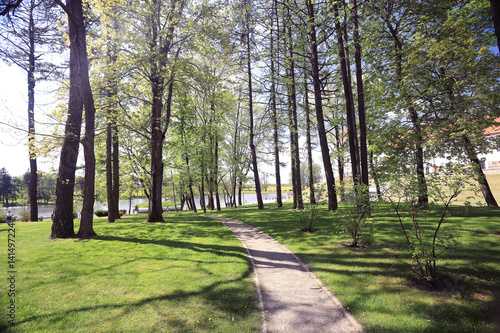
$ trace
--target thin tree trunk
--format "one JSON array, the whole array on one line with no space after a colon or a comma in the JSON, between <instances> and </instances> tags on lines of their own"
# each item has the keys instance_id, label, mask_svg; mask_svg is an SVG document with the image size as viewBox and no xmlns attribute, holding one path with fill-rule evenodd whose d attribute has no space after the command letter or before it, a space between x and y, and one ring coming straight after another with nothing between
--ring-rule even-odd
<instances>
[{"instance_id":1,"label":"thin tree trunk","mask_svg":"<svg viewBox=\"0 0 500 333\"><path fill-rule=\"evenodd\" d=\"M287 29L287 44L288 49L287 74L288 109L289 113L290 129L291 158L292 170L292 184L294 199L294 209L303 209L302 189L300 173L300 152L299 152L297 111L296 96L295 67L293 55L293 49L292 36L291 23L289 22ZM290 21L290 15L289 9L287 6L287 16L289 21Z\"/></svg>"},{"instance_id":2,"label":"thin tree trunk","mask_svg":"<svg viewBox=\"0 0 500 333\"><path fill-rule=\"evenodd\" d=\"M260 181L259 176L256 149L254 142L254 130L253 107L253 101L252 97L253 93L252 86L251 58L250 45L250 34L249 13L247 13L246 30L247 63L248 74L249 104L249 144L251 152L252 164L253 169L255 186L258 205L258 209L263 209L264 207L262 198Z\"/></svg>"},{"instance_id":3,"label":"thin tree trunk","mask_svg":"<svg viewBox=\"0 0 500 333\"><path fill-rule=\"evenodd\" d=\"M367 148L367 138L366 117L363 82L362 69L362 65L361 46L359 40L358 15L358 5L357 0L353 0L353 9L352 13L353 25L353 34L355 50L356 81L357 89L359 123L360 139L360 154L361 176L361 182L368 187L369 183L368 157Z\"/></svg>"},{"instance_id":4,"label":"thin tree trunk","mask_svg":"<svg viewBox=\"0 0 500 333\"><path fill-rule=\"evenodd\" d=\"M238 194L238 205L241 206L242 204L242 182L240 179L239 183Z\"/></svg>"},{"instance_id":5,"label":"thin tree trunk","mask_svg":"<svg viewBox=\"0 0 500 333\"><path fill-rule=\"evenodd\" d=\"M273 19L270 40L271 68L271 103L272 113L273 131L274 153L275 178L276 184L276 203L277 207L283 207L282 198L282 190L280 170L279 145L278 118L277 114L276 91L276 78L277 78L274 59L275 55L274 48L274 40L273 36L274 28L274 21ZM276 30L278 34L276 38L279 42L279 26L277 10L277 1L273 0L273 14L276 19Z\"/></svg>"},{"instance_id":6,"label":"thin tree trunk","mask_svg":"<svg viewBox=\"0 0 500 333\"><path fill-rule=\"evenodd\" d=\"M218 139L216 136L215 148L215 152L214 171L214 180L213 184L215 188L215 192L216 208L217 211L221 211L221 207L219 194L218 177L218 152L219 148Z\"/></svg>"},{"instance_id":7,"label":"thin tree trunk","mask_svg":"<svg viewBox=\"0 0 500 333\"><path fill-rule=\"evenodd\" d=\"M360 177L359 155L356 124L356 119L355 115L353 97L349 69L347 62L346 49L344 45L344 40L341 33L345 31L345 26L340 25L339 12L336 2L333 6L335 19L335 24L337 31L337 39L339 50L339 54L344 91L346 102L346 110L348 134L350 152L352 176L354 182L360 182L359 175Z\"/></svg>"},{"instance_id":8,"label":"thin tree trunk","mask_svg":"<svg viewBox=\"0 0 500 333\"><path fill-rule=\"evenodd\" d=\"M107 115L106 138L106 184L107 192L108 214L108 223L113 223L117 217L118 212L114 210L118 207L115 203L116 196L114 192L115 188L114 187L114 151L115 146L112 140L117 136L113 134L114 127L116 129L116 114L115 110L116 86L113 73L108 81L107 92ZM111 69L115 62L115 58L112 54L108 54L109 65Z\"/></svg>"},{"instance_id":9,"label":"thin tree trunk","mask_svg":"<svg viewBox=\"0 0 500 333\"><path fill-rule=\"evenodd\" d=\"M311 64L314 89L316 115L318 126L318 133L320 144L326 181L328 197L328 211L336 211L338 208L337 197L335 185L335 180L331 163L327 137L324 121L321 87L319 68L319 63L317 47L315 19L314 8L311 0L306 0L306 4L308 11L308 28L311 44Z\"/></svg>"},{"instance_id":10,"label":"thin tree trunk","mask_svg":"<svg viewBox=\"0 0 500 333\"><path fill-rule=\"evenodd\" d=\"M428 192L424 169L423 151L423 147L422 145L423 141L420 124L418 119L418 115L407 95L402 91L403 98L408 105L408 113L411 119L416 139L415 144L416 172L417 180L419 184L418 203L419 206L427 205L429 201ZM402 67L403 61L403 44L399 38L397 29L394 28L389 20L385 19L386 24L394 41L396 60L396 71L398 87L402 90L403 78L403 71Z\"/></svg>"},{"instance_id":11,"label":"thin tree trunk","mask_svg":"<svg viewBox=\"0 0 500 333\"><path fill-rule=\"evenodd\" d=\"M306 142L308 158L309 185L310 192L309 196L309 200L311 205L315 205L316 203L314 183L313 163L312 158L311 130L310 110L308 97L309 95L307 77L305 70L304 73L304 102L306 117L306 138L307 142Z\"/></svg>"},{"instance_id":12,"label":"thin tree trunk","mask_svg":"<svg viewBox=\"0 0 500 333\"><path fill-rule=\"evenodd\" d=\"M33 15L34 5L32 0L30 7L29 26L29 41L30 45L29 50L28 86L28 125L29 141L28 145L30 164L30 180L29 187L30 209L30 221L38 221L38 197L37 184L38 180L36 152L35 147L35 119L34 115L35 95L35 79L34 75L35 71L35 29Z\"/></svg>"}]
</instances>

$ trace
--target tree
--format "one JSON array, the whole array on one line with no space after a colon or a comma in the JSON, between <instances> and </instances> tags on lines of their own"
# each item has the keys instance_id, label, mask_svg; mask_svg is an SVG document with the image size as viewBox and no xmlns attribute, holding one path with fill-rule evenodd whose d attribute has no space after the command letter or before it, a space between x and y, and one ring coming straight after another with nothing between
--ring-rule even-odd
<instances>
[{"instance_id":1,"label":"tree","mask_svg":"<svg viewBox=\"0 0 500 333\"><path fill-rule=\"evenodd\" d=\"M22 3L8 18L4 18L4 27L0 32L0 39L2 46L0 50L0 57L10 63L15 64L27 72L28 108L28 146L30 165L30 182L29 186L30 210L30 221L38 221L37 180L38 175L37 170L36 136L35 127L35 89L36 81L46 77L51 65L43 61L43 56L47 53L53 51L61 44L60 35L52 26L54 19L55 11L50 5L42 1L29 0Z\"/></svg>"},{"instance_id":2,"label":"tree","mask_svg":"<svg viewBox=\"0 0 500 333\"><path fill-rule=\"evenodd\" d=\"M308 15L308 30L310 42L311 62L311 67L314 89L316 117L318 125L318 133L323 161L323 165L325 173L328 197L328 207L329 211L334 211L338 208L336 191L335 186L335 180L331 163L324 117L323 110L322 89L321 84L318 54L316 33L316 29L314 5L311 0L306 0L306 4Z\"/></svg>"},{"instance_id":3,"label":"tree","mask_svg":"<svg viewBox=\"0 0 500 333\"><path fill-rule=\"evenodd\" d=\"M85 106L85 136L81 142L84 148L85 160L85 177L84 200L80 227L77 236L81 238L89 238L95 235L93 228L93 213L95 178L95 164L94 145L95 111L88 70L88 61L86 43L86 32L82 0L67 0L65 5L59 0L55 0L68 16L68 22L70 46L70 82L68 108L68 113L65 130L65 135L61 150L58 177L56 188L56 198L50 238L66 238L74 236L73 211L73 201L76 166L80 141L81 127L83 110Z\"/></svg>"},{"instance_id":4,"label":"tree","mask_svg":"<svg viewBox=\"0 0 500 333\"><path fill-rule=\"evenodd\" d=\"M7 206L9 205L9 198L13 197L15 193L15 189L13 185L12 178L12 177L5 168L1 168L3 169L0 169L0 197L2 201L2 205L3 204Z\"/></svg>"},{"instance_id":5,"label":"tree","mask_svg":"<svg viewBox=\"0 0 500 333\"><path fill-rule=\"evenodd\" d=\"M498 79L500 78L500 62L490 49L494 46L494 40L489 31L489 24L484 22L484 17L489 15L489 4L485 1L467 4L453 9L440 6L427 6L429 22L422 20L426 27L418 30L406 65L412 69L407 71L411 89L417 97L426 102L423 112L429 127L428 142L434 142L434 148L429 153L446 151L468 162L481 189L484 198L488 206L498 206L480 166L478 151L488 151L491 147L491 143L487 141L483 134L484 129L493 125L500 114L498 107L499 99ZM429 33L428 27L432 27L432 33Z\"/></svg>"},{"instance_id":6,"label":"tree","mask_svg":"<svg viewBox=\"0 0 500 333\"><path fill-rule=\"evenodd\" d=\"M492 17L494 25L495 33L497 40L497 45L500 50L500 5L498 1L496 0L490 0L490 2Z\"/></svg>"},{"instance_id":7,"label":"tree","mask_svg":"<svg viewBox=\"0 0 500 333\"><path fill-rule=\"evenodd\" d=\"M254 141L255 136L254 129L254 121L253 98L252 76L251 55L251 47L250 38L251 34L250 25L250 4L247 2L245 10L244 36L245 40L244 41L246 50L248 82L248 96L249 118L249 145L251 153L252 167L256 191L258 205L258 209L263 209L264 207L262 197L260 180L259 176L256 149Z\"/></svg>"}]
</instances>

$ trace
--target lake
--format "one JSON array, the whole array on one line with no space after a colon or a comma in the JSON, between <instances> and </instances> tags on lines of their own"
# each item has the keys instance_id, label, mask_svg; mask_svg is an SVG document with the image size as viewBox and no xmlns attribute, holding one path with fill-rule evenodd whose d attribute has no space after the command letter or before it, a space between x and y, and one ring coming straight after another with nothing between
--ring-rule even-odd
<instances>
[{"instance_id":1,"label":"lake","mask_svg":"<svg viewBox=\"0 0 500 333\"><path fill-rule=\"evenodd\" d=\"M55 205L38 205L38 214L39 218L50 219ZM4 215L10 210L13 215L18 215L21 211L29 210L29 206L17 206L15 207L4 207L0 208L0 212ZM242 194L242 203L245 205L257 204L256 194ZM276 193L264 193L262 195L263 201L268 203L276 201ZM130 203L129 200L119 200L119 208L120 210L124 209L128 211ZM94 205L94 210L107 210L107 203L96 202ZM146 199L132 199L131 204L132 213L133 212L134 206L149 201ZM287 199L291 196L290 192L283 195L283 200ZM195 200L197 208L200 208L200 201L198 197ZM75 207L77 211L81 210L81 203ZM223 198L221 196L221 206L224 207L225 206Z\"/></svg>"}]
</instances>

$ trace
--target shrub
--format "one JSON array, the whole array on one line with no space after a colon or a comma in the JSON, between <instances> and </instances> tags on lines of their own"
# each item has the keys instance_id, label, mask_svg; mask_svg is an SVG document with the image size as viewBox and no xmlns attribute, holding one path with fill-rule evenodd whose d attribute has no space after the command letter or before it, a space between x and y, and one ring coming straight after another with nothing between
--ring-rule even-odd
<instances>
[{"instance_id":1,"label":"shrub","mask_svg":"<svg viewBox=\"0 0 500 333\"><path fill-rule=\"evenodd\" d=\"M106 210L96 210L94 213L95 215L99 217L103 217L108 216L108 211Z\"/></svg>"},{"instance_id":2,"label":"shrub","mask_svg":"<svg viewBox=\"0 0 500 333\"><path fill-rule=\"evenodd\" d=\"M412 256L412 271L421 279L425 279L431 285L435 285L438 278L437 259L445 252L459 245L459 240L454 231L460 225L445 225L446 218L449 214L449 206L463 190L471 186L471 177L460 173L457 169L450 168L440 175L431 177L427 180L428 188L434 203L428 206L418 205L418 193L415 189L417 181L412 177L408 176L401 179L390 189L389 198L402 230L403 236ZM407 219L411 223L406 223Z\"/></svg>"},{"instance_id":3,"label":"shrub","mask_svg":"<svg viewBox=\"0 0 500 333\"><path fill-rule=\"evenodd\" d=\"M346 200L345 208L337 212L337 217L334 221L333 226L338 233L346 233L350 235L352 239L350 246L354 247L358 247L360 243L369 244L373 242L373 220L370 216L373 203L370 204L368 186L361 184L354 184L348 191L343 184L340 188L341 196Z\"/></svg>"},{"instance_id":4,"label":"shrub","mask_svg":"<svg viewBox=\"0 0 500 333\"><path fill-rule=\"evenodd\" d=\"M30 212L28 211L22 211L19 213L20 221L25 222L31 221L30 220Z\"/></svg>"},{"instance_id":5,"label":"shrub","mask_svg":"<svg viewBox=\"0 0 500 333\"><path fill-rule=\"evenodd\" d=\"M301 231L310 232L316 231L312 228L313 223L315 219L315 215L317 210L317 204L312 205L310 204L311 205L306 205L303 210L296 210L295 213L297 219L299 223L302 227Z\"/></svg>"}]
</instances>

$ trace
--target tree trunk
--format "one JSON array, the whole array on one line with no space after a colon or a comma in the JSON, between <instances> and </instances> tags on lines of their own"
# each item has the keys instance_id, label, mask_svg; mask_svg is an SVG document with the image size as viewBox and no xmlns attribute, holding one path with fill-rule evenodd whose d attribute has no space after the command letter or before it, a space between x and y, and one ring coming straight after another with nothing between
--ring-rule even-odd
<instances>
[{"instance_id":1,"label":"tree trunk","mask_svg":"<svg viewBox=\"0 0 500 333\"><path fill-rule=\"evenodd\" d=\"M315 206L316 202L314 183L313 164L312 157L311 131L310 109L309 104L308 95L309 95L307 79L307 75L304 75L304 101L306 117L306 132L308 161L309 183L310 194L309 195L310 204Z\"/></svg>"},{"instance_id":2,"label":"tree trunk","mask_svg":"<svg viewBox=\"0 0 500 333\"><path fill-rule=\"evenodd\" d=\"M218 138L216 137L215 147L215 151L214 172L214 180L213 185L215 188L216 211L221 211L220 199L219 195L218 176L218 153L219 147Z\"/></svg>"},{"instance_id":3,"label":"tree trunk","mask_svg":"<svg viewBox=\"0 0 500 333\"><path fill-rule=\"evenodd\" d=\"M239 183L238 194L238 205L241 206L242 204L242 182L240 179Z\"/></svg>"},{"instance_id":4,"label":"tree trunk","mask_svg":"<svg viewBox=\"0 0 500 333\"><path fill-rule=\"evenodd\" d=\"M497 40L497 45L500 50L500 4L498 0L490 0L490 4L492 15L494 25L495 33Z\"/></svg>"},{"instance_id":5,"label":"tree trunk","mask_svg":"<svg viewBox=\"0 0 500 333\"><path fill-rule=\"evenodd\" d=\"M75 181L76 164L78 157L79 146L84 99L83 94L83 85L81 73L88 70L83 12L81 0L68 0L65 6L59 3L65 10L69 17L68 22L70 45L70 82L68 108L68 114L65 129L65 136L61 150L58 177L56 187L56 197L50 239L74 237L73 208L73 200Z\"/></svg>"},{"instance_id":6,"label":"tree trunk","mask_svg":"<svg viewBox=\"0 0 500 333\"><path fill-rule=\"evenodd\" d=\"M151 39L149 42L151 57L149 65L150 74L148 78L150 82L152 95L151 122L151 184L148 216L146 221L151 222L164 222L163 216L162 199L163 171L164 171L163 154L163 143L169 123L172 97L174 74L175 73L173 67L171 70L166 107L166 118L164 124L162 124L163 99L166 85L167 65L167 57L170 52L175 29L179 21L175 20L168 21L165 27L160 21L159 15L160 8L163 4L155 0L151 2L157 13L153 12L149 18ZM181 14L185 3L181 0L179 9L176 7L179 1L173 0L171 4L171 12L177 14ZM178 49L175 59L179 57L180 49Z\"/></svg>"},{"instance_id":7,"label":"tree trunk","mask_svg":"<svg viewBox=\"0 0 500 333\"><path fill-rule=\"evenodd\" d=\"M364 97L364 92L362 70L362 65L361 46L359 41L358 20L358 7L357 0L353 0L353 9L352 13L353 25L353 34L355 49L356 82L357 88L358 109L360 138L360 154L361 176L361 182L369 187L368 153L367 152L367 138L366 115Z\"/></svg>"},{"instance_id":8,"label":"tree trunk","mask_svg":"<svg viewBox=\"0 0 500 333\"><path fill-rule=\"evenodd\" d=\"M28 86L28 125L29 141L28 145L30 164L30 178L29 189L30 211L30 221L38 221L38 197L37 184L38 180L36 152L35 147L35 119L34 115L35 93L35 79L34 75L35 71L35 38L33 14L34 7L32 3L30 7L29 24L29 41L30 45L29 50Z\"/></svg>"},{"instance_id":9,"label":"tree trunk","mask_svg":"<svg viewBox=\"0 0 500 333\"><path fill-rule=\"evenodd\" d=\"M481 191L486 202L488 206L493 206L497 207L498 205L492 193L485 175L481 168L481 164L478 157L476 152L470 140L467 135L463 135L462 140L464 144L464 148L471 163L473 171L479 184Z\"/></svg>"},{"instance_id":10,"label":"tree trunk","mask_svg":"<svg viewBox=\"0 0 500 333\"><path fill-rule=\"evenodd\" d=\"M417 180L419 184L418 206L427 205L429 201L428 192L424 169L424 158L422 143L423 141L420 124L418 119L418 115L415 109L411 106L411 102L406 94L402 92L403 97L409 106L408 109L408 113L411 119L416 139L415 144L416 172ZM403 59L403 45L399 38L397 29L392 26L390 22L386 18L386 24L394 41L396 60L396 70L398 86L402 91L403 75L402 65Z\"/></svg>"},{"instance_id":11,"label":"tree trunk","mask_svg":"<svg viewBox=\"0 0 500 333\"><path fill-rule=\"evenodd\" d=\"M360 172L359 157L356 123L352 90L350 76L348 70L347 61L342 33L345 28L340 25L339 12L337 4L333 5L335 20L335 24L337 31L337 37L339 50L339 54L344 91L346 102L346 113L349 144L351 163L352 176L354 182L359 183Z\"/></svg>"},{"instance_id":12,"label":"tree trunk","mask_svg":"<svg viewBox=\"0 0 500 333\"><path fill-rule=\"evenodd\" d=\"M253 93L252 88L251 56L250 47L250 32L249 15L247 12L246 33L247 61L248 76L249 112L249 144L251 152L252 164L253 169L255 186L258 205L258 209L263 209L264 207L262 198L260 181L259 176L256 149L254 142L254 130L253 107L253 101L252 97Z\"/></svg>"},{"instance_id":13,"label":"tree trunk","mask_svg":"<svg viewBox=\"0 0 500 333\"><path fill-rule=\"evenodd\" d=\"M321 91L321 85L319 69L319 64L315 25L314 18L315 20L314 8L311 0L306 0L306 4L308 11L308 29L311 45L311 62L314 90L316 115L318 126L318 133L320 144L327 187L328 199L328 211L336 211L338 207L336 190L335 187L335 180L331 163L329 150L324 121L323 109Z\"/></svg>"},{"instance_id":14,"label":"tree trunk","mask_svg":"<svg viewBox=\"0 0 500 333\"><path fill-rule=\"evenodd\" d=\"M118 136L114 133L116 130L116 108L115 102L117 90L113 77L108 81L107 94L107 115L106 138L106 184L107 192L108 214L108 223L114 222L118 215L118 207L115 203L117 196L115 192L115 166L118 162L115 156L116 147L114 143ZM112 60L109 65L114 66L114 62Z\"/></svg>"},{"instance_id":15,"label":"tree trunk","mask_svg":"<svg viewBox=\"0 0 500 333\"><path fill-rule=\"evenodd\" d=\"M274 58L274 40L273 36L274 26L274 20L273 20L270 38L271 69L271 103L272 113L273 131L274 153L275 178L276 184L276 203L277 207L283 207L282 198L282 189L280 171L279 144L278 119L277 113L276 92L276 78L277 78L275 65ZM277 6L277 1L275 0L273 2L273 16L276 17L276 21L278 21ZM276 26L278 34L276 38L279 42L279 22L276 22Z\"/></svg>"},{"instance_id":16,"label":"tree trunk","mask_svg":"<svg viewBox=\"0 0 500 333\"><path fill-rule=\"evenodd\" d=\"M429 200L428 196L428 192L425 174L424 164L423 140L421 127L418 119L418 115L416 111L413 107L409 107L409 112L413 126L416 138L415 147L416 169L417 180L419 185L418 192L418 205L420 206L428 204Z\"/></svg>"},{"instance_id":17,"label":"tree trunk","mask_svg":"<svg viewBox=\"0 0 500 333\"><path fill-rule=\"evenodd\" d=\"M295 70L291 23L289 22L287 26L287 34L288 61L286 61L287 65L287 79L288 107L290 126L291 162L292 168L292 184L294 199L294 209L302 210L304 208L303 204L301 178L300 175L300 159L299 142L298 127L297 112L296 93ZM287 7L287 19L290 21L290 14L289 7Z\"/></svg>"},{"instance_id":18,"label":"tree trunk","mask_svg":"<svg viewBox=\"0 0 500 333\"><path fill-rule=\"evenodd\" d=\"M95 107L89 77L85 36L83 15L82 14L81 26L83 31L80 32L83 43L81 58L80 75L82 84L83 100L85 111L85 135L81 142L84 150L85 168L83 202L80 225L77 237L87 239L96 235L93 229L94 203L95 201L95 163L96 163L94 147L95 147Z\"/></svg>"}]
</instances>

